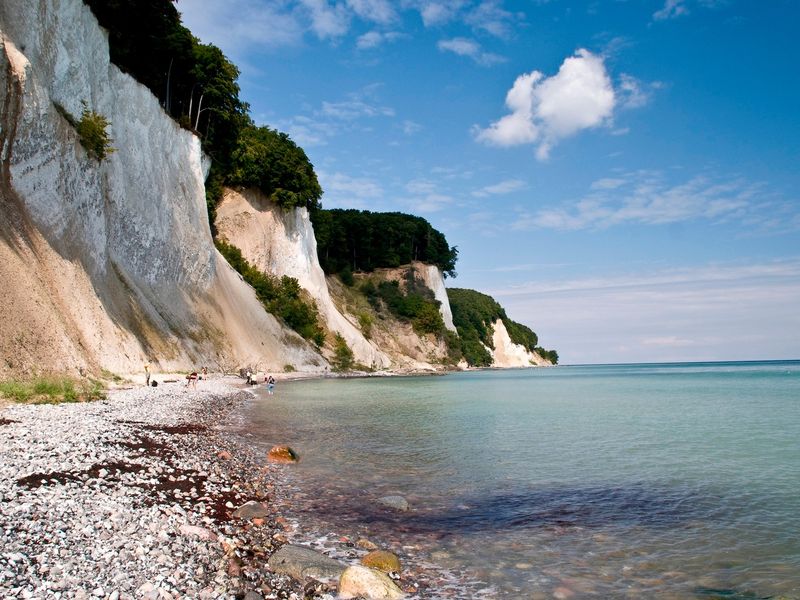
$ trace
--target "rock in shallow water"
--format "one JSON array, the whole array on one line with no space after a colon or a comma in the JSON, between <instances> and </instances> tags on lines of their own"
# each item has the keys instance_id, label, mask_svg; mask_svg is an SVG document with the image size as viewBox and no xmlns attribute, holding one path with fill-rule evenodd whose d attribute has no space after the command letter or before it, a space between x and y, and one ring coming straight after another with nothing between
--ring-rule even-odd
<instances>
[{"instance_id":1,"label":"rock in shallow water","mask_svg":"<svg viewBox=\"0 0 800 600\"><path fill-rule=\"evenodd\" d=\"M303 546L291 545L285 545L272 555L268 562L268 567L274 572L281 574L286 574L300 581L308 577L324 581L338 578L346 568L343 564L325 555Z\"/></svg>"},{"instance_id":2,"label":"rock in shallow water","mask_svg":"<svg viewBox=\"0 0 800 600\"><path fill-rule=\"evenodd\" d=\"M399 558L394 554L388 551L382 550L376 550L365 555L361 560L363 565L383 572L388 574L393 572L398 573L401 571L401 564Z\"/></svg>"},{"instance_id":3,"label":"rock in shallow water","mask_svg":"<svg viewBox=\"0 0 800 600\"><path fill-rule=\"evenodd\" d=\"M347 568L342 574L339 583L339 598L348 599L363 597L372 600L400 600L406 596L386 574L364 566L355 565Z\"/></svg>"},{"instance_id":4,"label":"rock in shallow water","mask_svg":"<svg viewBox=\"0 0 800 600\"><path fill-rule=\"evenodd\" d=\"M391 495L389 496L385 496L378 499L378 502L383 505L403 512L408 511L410 507L408 502L403 496L395 495Z\"/></svg>"},{"instance_id":5,"label":"rock in shallow water","mask_svg":"<svg viewBox=\"0 0 800 600\"><path fill-rule=\"evenodd\" d=\"M267 457L271 462L286 463L293 463L299 461L299 456L291 447L284 445L275 445L269 451Z\"/></svg>"}]
</instances>

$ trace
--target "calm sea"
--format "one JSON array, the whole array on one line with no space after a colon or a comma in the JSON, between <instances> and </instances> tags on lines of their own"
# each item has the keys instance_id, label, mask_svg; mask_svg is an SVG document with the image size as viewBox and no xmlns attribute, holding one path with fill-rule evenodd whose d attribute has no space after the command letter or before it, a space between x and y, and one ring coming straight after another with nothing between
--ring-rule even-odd
<instances>
[{"instance_id":1,"label":"calm sea","mask_svg":"<svg viewBox=\"0 0 800 600\"><path fill-rule=\"evenodd\" d=\"M436 567L449 574L437 582L446 597L516 598L647 597L670 598L800 598L800 361L613 365L470 372L436 377L329 379L278 384L274 395L261 394L237 417L239 433L265 447L287 442L301 454L301 463L287 470L298 491L292 503L293 514L310 530L368 537L390 546L415 566ZM400 494L408 500L412 510L401 514L375 502L380 497Z\"/></svg>"}]
</instances>

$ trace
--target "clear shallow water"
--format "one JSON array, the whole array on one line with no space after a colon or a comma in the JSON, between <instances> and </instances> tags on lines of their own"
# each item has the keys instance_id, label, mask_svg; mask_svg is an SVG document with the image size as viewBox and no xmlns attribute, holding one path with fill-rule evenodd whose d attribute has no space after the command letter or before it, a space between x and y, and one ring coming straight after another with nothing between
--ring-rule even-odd
<instances>
[{"instance_id":1,"label":"clear shallow water","mask_svg":"<svg viewBox=\"0 0 800 600\"><path fill-rule=\"evenodd\" d=\"M320 530L355 531L413 551L416 560L423 558L482 582L487 598L544 598L567 595L607 597L800 598L800 362L591 366L462 373L439 377L320 380L280 384L273 396L262 395L240 414L241 429L259 444L290 443L303 458L290 472L302 491L295 506L300 520L318 523ZM394 493L406 496L414 510L397 514L375 503L376 498ZM473 598L477 588L471 586L460 595Z\"/></svg>"}]
</instances>

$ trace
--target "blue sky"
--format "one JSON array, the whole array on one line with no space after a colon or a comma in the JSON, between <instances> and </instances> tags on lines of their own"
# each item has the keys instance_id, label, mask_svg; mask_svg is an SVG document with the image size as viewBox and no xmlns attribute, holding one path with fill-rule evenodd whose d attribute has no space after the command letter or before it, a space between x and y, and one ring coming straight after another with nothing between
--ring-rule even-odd
<instances>
[{"instance_id":1,"label":"blue sky","mask_svg":"<svg viewBox=\"0 0 800 600\"><path fill-rule=\"evenodd\" d=\"M795 40L800 20L800 5L796 1L676 0L618 0L578 3L555 0L228 0L179 0L184 22L201 40L218 45L240 68L242 93L256 121L287 132L308 152L321 180L324 206L404 211L424 216L459 249L458 277L447 284L487 292L504 305L510 317L534 328L543 346L558 349L563 363L800 358L800 52Z\"/></svg>"}]
</instances>

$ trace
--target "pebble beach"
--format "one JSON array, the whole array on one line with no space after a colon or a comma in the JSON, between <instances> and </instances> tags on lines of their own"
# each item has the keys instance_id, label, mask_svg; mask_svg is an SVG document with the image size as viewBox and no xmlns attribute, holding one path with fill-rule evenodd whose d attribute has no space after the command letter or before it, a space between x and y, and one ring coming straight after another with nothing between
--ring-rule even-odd
<instances>
[{"instance_id":1,"label":"pebble beach","mask_svg":"<svg viewBox=\"0 0 800 600\"><path fill-rule=\"evenodd\" d=\"M238 378L200 381L194 389L179 382L111 391L107 399L89 403L49 405L6 405L0 411L0 595L5 598L104 598L113 600L131 598L336 598L336 583L292 577L269 568L267 562L283 545L303 543L293 538L296 525L280 513L288 500L280 482L282 465L276 465L225 436L223 422L237 406L252 399L252 393L237 387ZM342 555L356 563L361 549ZM242 515L243 506L259 510ZM357 546L343 539L345 549Z\"/></svg>"}]
</instances>

